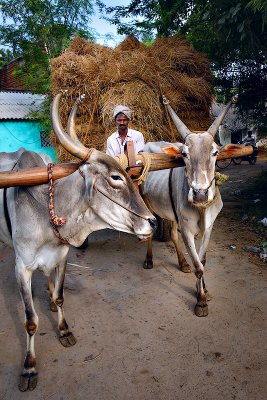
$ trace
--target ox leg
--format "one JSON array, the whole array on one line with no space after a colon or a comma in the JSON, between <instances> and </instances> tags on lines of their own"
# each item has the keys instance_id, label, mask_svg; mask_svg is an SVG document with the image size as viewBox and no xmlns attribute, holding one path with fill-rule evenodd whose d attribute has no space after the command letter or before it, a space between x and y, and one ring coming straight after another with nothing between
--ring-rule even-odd
<instances>
[{"instance_id":1,"label":"ox leg","mask_svg":"<svg viewBox=\"0 0 267 400\"><path fill-rule=\"evenodd\" d=\"M151 236L148 240L148 245L147 249L146 258L144 262L143 267L145 269L152 269L153 267L153 261L152 244L152 238Z\"/></svg>"},{"instance_id":2,"label":"ox leg","mask_svg":"<svg viewBox=\"0 0 267 400\"><path fill-rule=\"evenodd\" d=\"M65 347L70 347L75 345L76 341L75 337L69 330L68 325L65 319L63 306L64 298L64 282L66 266L66 262L64 261L57 266L55 272L55 287L53 292L53 296L52 298L57 307L58 315L58 326L60 334L59 339L61 344Z\"/></svg>"},{"instance_id":3,"label":"ox leg","mask_svg":"<svg viewBox=\"0 0 267 400\"><path fill-rule=\"evenodd\" d=\"M212 297L208 291L208 289L207 289L205 284L204 277L202 277L203 284L203 288L206 296L206 300L209 301L213 298ZM206 252L204 256L201 260L201 261L204 267L206 263Z\"/></svg>"},{"instance_id":4,"label":"ox leg","mask_svg":"<svg viewBox=\"0 0 267 400\"><path fill-rule=\"evenodd\" d=\"M187 248L193 262L195 269L195 274L197 278L196 289L197 287L197 303L194 310L196 316L203 317L208 316L208 308L206 295L204 289L203 277L204 271L204 267L200 260L199 256L196 249L194 237L189 231L187 232L182 229L182 236L185 244Z\"/></svg>"},{"instance_id":5,"label":"ox leg","mask_svg":"<svg viewBox=\"0 0 267 400\"><path fill-rule=\"evenodd\" d=\"M179 243L178 234L178 226L176 221L173 221L172 224L171 234L171 238L174 244L177 254L178 259L178 263L182 272L186 273L190 273L191 271L191 269L185 258Z\"/></svg>"},{"instance_id":6,"label":"ox leg","mask_svg":"<svg viewBox=\"0 0 267 400\"><path fill-rule=\"evenodd\" d=\"M205 284L204 277L202 277L203 285L204 292L206 296L206 300L209 301L213 300L212 299L212 297L208 291Z\"/></svg>"},{"instance_id":7,"label":"ox leg","mask_svg":"<svg viewBox=\"0 0 267 400\"><path fill-rule=\"evenodd\" d=\"M57 306L53 301L54 284L54 283L51 277L49 275L48 280L49 297L50 299L50 310L53 312L57 312Z\"/></svg>"},{"instance_id":8,"label":"ox leg","mask_svg":"<svg viewBox=\"0 0 267 400\"><path fill-rule=\"evenodd\" d=\"M27 338L27 350L26 357L24 361L24 367L22 373L20 377L20 381L18 386L19 390L23 392L29 390L33 390L37 385L38 375L36 371L36 361L34 345L34 339L38 326L38 317L35 311L33 303L31 285L32 272L27 270L24 266L20 271L16 266L16 275L19 288L25 311L25 326Z\"/></svg>"},{"instance_id":9,"label":"ox leg","mask_svg":"<svg viewBox=\"0 0 267 400\"><path fill-rule=\"evenodd\" d=\"M204 234L200 244L199 254L200 260L201 260L203 265L205 266L206 262L206 255L209 242L212 230L212 225ZM204 279L203 280L203 285L204 291L206 295L207 301L210 301L212 297L208 291L205 284Z\"/></svg>"},{"instance_id":10,"label":"ox leg","mask_svg":"<svg viewBox=\"0 0 267 400\"><path fill-rule=\"evenodd\" d=\"M200 317L204 317L208 315L208 311L207 298L205 290L205 286L203 277L199 278L201 279L197 278L196 289L197 287L197 303L195 307L195 315L199 316Z\"/></svg>"}]
</instances>

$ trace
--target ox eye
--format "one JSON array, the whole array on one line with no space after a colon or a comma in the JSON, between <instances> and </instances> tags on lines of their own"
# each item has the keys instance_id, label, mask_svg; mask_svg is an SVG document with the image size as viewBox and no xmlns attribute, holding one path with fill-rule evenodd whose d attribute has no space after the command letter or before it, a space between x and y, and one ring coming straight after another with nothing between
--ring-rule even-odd
<instances>
[{"instance_id":1,"label":"ox eye","mask_svg":"<svg viewBox=\"0 0 267 400\"><path fill-rule=\"evenodd\" d=\"M184 158L187 158L187 153L185 152L183 152L181 153Z\"/></svg>"},{"instance_id":2,"label":"ox eye","mask_svg":"<svg viewBox=\"0 0 267 400\"><path fill-rule=\"evenodd\" d=\"M216 152L212 153L213 156L217 156L218 155L218 151L214 151Z\"/></svg>"},{"instance_id":3,"label":"ox eye","mask_svg":"<svg viewBox=\"0 0 267 400\"><path fill-rule=\"evenodd\" d=\"M116 181L122 181L122 178L118 175L111 175L111 178Z\"/></svg>"}]
</instances>

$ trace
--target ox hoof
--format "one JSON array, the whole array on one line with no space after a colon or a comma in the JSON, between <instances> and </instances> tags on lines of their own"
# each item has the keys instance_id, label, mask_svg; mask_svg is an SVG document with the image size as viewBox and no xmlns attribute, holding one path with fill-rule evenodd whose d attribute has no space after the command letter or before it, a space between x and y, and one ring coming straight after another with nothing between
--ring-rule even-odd
<instances>
[{"instance_id":1,"label":"ox hoof","mask_svg":"<svg viewBox=\"0 0 267 400\"><path fill-rule=\"evenodd\" d=\"M55 303L54 302L50 302L50 310L53 312L57 312L57 307Z\"/></svg>"},{"instance_id":2,"label":"ox hoof","mask_svg":"<svg viewBox=\"0 0 267 400\"><path fill-rule=\"evenodd\" d=\"M206 317L208 314L208 305L206 304L201 304L203 305L197 304L196 303L195 309L194 311L196 316L201 317Z\"/></svg>"},{"instance_id":3,"label":"ox hoof","mask_svg":"<svg viewBox=\"0 0 267 400\"><path fill-rule=\"evenodd\" d=\"M152 269L153 267L153 261L149 260L145 260L143 264L143 268L146 269Z\"/></svg>"},{"instance_id":4,"label":"ox hoof","mask_svg":"<svg viewBox=\"0 0 267 400\"><path fill-rule=\"evenodd\" d=\"M189 265L187 264L183 264L180 269L182 269L180 270L184 273L191 273L191 269Z\"/></svg>"},{"instance_id":5,"label":"ox hoof","mask_svg":"<svg viewBox=\"0 0 267 400\"><path fill-rule=\"evenodd\" d=\"M72 333L70 332L68 332L68 333L61 336L59 338L60 343L65 347L70 347L76 344L76 339Z\"/></svg>"},{"instance_id":6,"label":"ox hoof","mask_svg":"<svg viewBox=\"0 0 267 400\"><path fill-rule=\"evenodd\" d=\"M36 388L38 380L38 373L25 373L20 375L20 381L18 387L21 392L24 392L28 390L32 391L33 390Z\"/></svg>"}]
</instances>

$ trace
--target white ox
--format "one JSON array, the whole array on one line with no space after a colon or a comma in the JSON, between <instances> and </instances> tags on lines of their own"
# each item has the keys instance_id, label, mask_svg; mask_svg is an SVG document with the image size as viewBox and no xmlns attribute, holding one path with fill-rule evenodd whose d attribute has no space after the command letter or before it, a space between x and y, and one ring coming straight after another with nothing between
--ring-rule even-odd
<instances>
[{"instance_id":1,"label":"white ox","mask_svg":"<svg viewBox=\"0 0 267 400\"><path fill-rule=\"evenodd\" d=\"M180 267L183 272L191 272L190 268L183 254L178 238L178 230L179 228L184 242L194 266L197 279L197 302L194 313L198 316L208 316L207 294L203 277L207 249L214 222L223 205L219 191L215 183L215 164L219 148L214 141L214 137L226 113L236 98L233 98L222 113L216 119L207 131L199 133L191 132L174 112L165 99L170 114L184 142L172 144L164 142L150 142L145 145L144 152L157 153L164 151L169 154L182 154L185 166L171 170L163 170L150 172L144 185L143 190L144 199L151 210L160 217L172 222L171 238L175 246ZM144 268L148 269L153 268L152 251L152 237L149 242ZM195 238L200 239L197 247Z\"/></svg>"},{"instance_id":2,"label":"white ox","mask_svg":"<svg viewBox=\"0 0 267 400\"><path fill-rule=\"evenodd\" d=\"M70 245L80 246L91 232L105 228L118 230L134 234L143 239L148 238L152 233L155 226L155 218L148 210L135 188L129 176L114 159L96 150L90 152L79 141L65 134L62 129L58 115L58 104L60 96L57 96L53 104L53 115L54 129L60 142L70 153L83 160L78 170L72 174L55 182L55 208L59 215L66 218L66 223L62 226L53 231L49 219L49 190L47 184L32 186L12 187L0 190L0 240L14 247L16 258L15 272L25 311L25 326L27 337L27 350L19 385L20 391L33 390L37 384L37 377L34 339L38 326L38 317L34 307L31 286L32 273L38 269L44 272L49 278L49 287L51 300L58 311L59 340L63 346L68 347L77 343L74 335L70 332L64 315L63 304L63 288L67 257ZM46 155L21 149L14 153L0 153L0 171L5 171L14 168L20 170L43 166L49 161ZM50 273L55 269L55 286L50 278ZM55 235L59 232L62 239Z\"/></svg>"}]
</instances>

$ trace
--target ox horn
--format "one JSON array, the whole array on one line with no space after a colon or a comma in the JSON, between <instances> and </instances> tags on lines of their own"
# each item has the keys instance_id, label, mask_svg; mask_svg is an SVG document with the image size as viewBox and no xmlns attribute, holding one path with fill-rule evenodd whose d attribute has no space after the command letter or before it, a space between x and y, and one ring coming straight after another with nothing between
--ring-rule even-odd
<instances>
[{"instance_id":1,"label":"ox horn","mask_svg":"<svg viewBox=\"0 0 267 400\"><path fill-rule=\"evenodd\" d=\"M169 104L169 100L164 96L161 96L163 97L163 105L164 103L167 107L169 113L178 131L181 135L183 139L185 139L187 135L191 133L191 132L187 127L181 120Z\"/></svg>"},{"instance_id":2,"label":"ox horn","mask_svg":"<svg viewBox=\"0 0 267 400\"><path fill-rule=\"evenodd\" d=\"M225 108L222 112L223 113L219 114L210 127L207 132L213 136L214 137L226 114L230 108L233 103L234 105L237 101L238 95L236 95L232 97L231 101L227 104Z\"/></svg>"},{"instance_id":3,"label":"ox horn","mask_svg":"<svg viewBox=\"0 0 267 400\"><path fill-rule=\"evenodd\" d=\"M65 150L74 156L82 160L88 159L89 149L84 146L78 139L74 128L74 135L71 137L65 132L62 126L59 115L59 104L62 94L58 93L53 100L51 108L51 115L53 128L55 133L58 140Z\"/></svg>"},{"instance_id":4,"label":"ox horn","mask_svg":"<svg viewBox=\"0 0 267 400\"><path fill-rule=\"evenodd\" d=\"M77 137L75 125L75 120L77 112L78 107L80 103L84 100L85 96L86 95L80 95L76 100L73 106L70 114L68 119L67 128L67 132L73 140L78 141L79 141L78 137Z\"/></svg>"}]
</instances>

